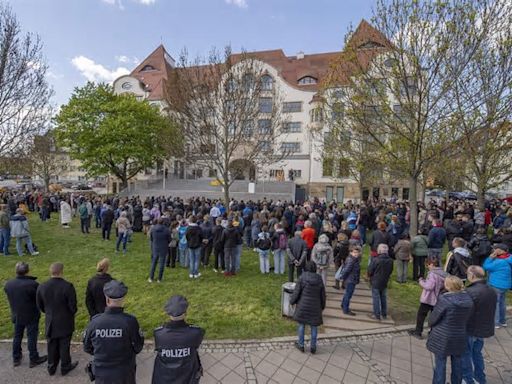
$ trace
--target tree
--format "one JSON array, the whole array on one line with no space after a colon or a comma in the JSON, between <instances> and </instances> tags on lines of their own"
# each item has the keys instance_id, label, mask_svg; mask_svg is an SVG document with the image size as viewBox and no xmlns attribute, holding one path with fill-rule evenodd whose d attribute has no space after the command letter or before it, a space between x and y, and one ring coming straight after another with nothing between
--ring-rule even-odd
<instances>
[{"instance_id":1,"label":"tree","mask_svg":"<svg viewBox=\"0 0 512 384\"><path fill-rule=\"evenodd\" d=\"M512 16L512 3L504 9L502 17L498 17L493 20L488 33L483 34L482 42L473 58L464 69L453 89L453 99L456 106L456 112L453 119L453 123L461 132L461 149L467 157L465 177L477 195L479 208L483 211L486 192L501 185L512 178L512 30L510 23Z\"/></svg>"},{"instance_id":2,"label":"tree","mask_svg":"<svg viewBox=\"0 0 512 384\"><path fill-rule=\"evenodd\" d=\"M75 89L68 104L64 105L55 119L58 144L70 153L71 157L80 160L88 175L95 176L111 173L121 180L121 188L126 188L129 180L146 168L174 154L180 154L182 140L180 132L169 116L162 114L157 107L150 105L148 101L139 101L131 94L116 95L110 85L89 83L83 87Z\"/></svg>"},{"instance_id":3,"label":"tree","mask_svg":"<svg viewBox=\"0 0 512 384\"><path fill-rule=\"evenodd\" d=\"M213 49L206 60L199 57L190 62L186 51L181 54L178 66L171 76L167 94L167 101L181 127L186 143L186 159L190 162L207 166L211 169L218 171L218 180L223 184L225 201L229 202L229 190L234 181L247 170L252 170L252 177L256 178L256 170L270 164L278 163L288 155L288 149L278 146L286 134L283 128L286 121L280 94L275 82L266 72L261 62L247 53L233 55L229 46L222 53Z\"/></svg>"},{"instance_id":4,"label":"tree","mask_svg":"<svg viewBox=\"0 0 512 384\"><path fill-rule=\"evenodd\" d=\"M68 155L57 149L55 138L52 132L47 132L45 135L37 136L34 139L32 146L29 151L28 158L32 166L32 174L36 175L43 180L45 190L48 190L51 178L67 170L69 166Z\"/></svg>"},{"instance_id":5,"label":"tree","mask_svg":"<svg viewBox=\"0 0 512 384\"><path fill-rule=\"evenodd\" d=\"M366 29L366 33L357 30L350 34L341 60L334 65L329 77L331 87L345 87L347 96L344 100L348 127L361 137L369 139L378 149L378 154L390 171L408 180L410 191L411 221L410 235L417 234L417 191L422 174L428 166L442 156L447 155L460 139L455 130L449 129L454 110L451 92L463 69L473 58L493 19L501 16L504 0L470 0L442 1L378 0L371 22L376 29L364 23L358 27ZM477 18L481 27L476 28Z\"/></svg>"},{"instance_id":6,"label":"tree","mask_svg":"<svg viewBox=\"0 0 512 384\"><path fill-rule=\"evenodd\" d=\"M24 34L16 17L8 6L0 4L0 156L11 156L18 151L23 150L24 145L30 142L32 137L40 132L50 119L49 108L50 99L52 92L46 80L46 75L48 67L43 57L41 40L38 36L29 33Z\"/></svg>"}]
</instances>

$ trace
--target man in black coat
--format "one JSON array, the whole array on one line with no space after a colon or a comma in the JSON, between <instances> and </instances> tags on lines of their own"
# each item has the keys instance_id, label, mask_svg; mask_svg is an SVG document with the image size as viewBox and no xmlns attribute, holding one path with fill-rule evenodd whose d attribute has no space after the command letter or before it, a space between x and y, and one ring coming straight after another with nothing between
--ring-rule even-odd
<instances>
[{"instance_id":1,"label":"man in black coat","mask_svg":"<svg viewBox=\"0 0 512 384\"><path fill-rule=\"evenodd\" d=\"M478 266L470 266L467 271L467 279L470 284L467 286L466 291L472 299L474 304L472 313L467 323L467 348L462 357L462 366L463 378L466 383L473 383L475 379L480 383L486 383L484 362L482 352L484 344L484 339L493 336L495 331L495 315L497 296L494 290L486 284L484 269Z\"/></svg>"},{"instance_id":2,"label":"man in black coat","mask_svg":"<svg viewBox=\"0 0 512 384\"><path fill-rule=\"evenodd\" d=\"M185 320L188 303L185 297L179 295L175 295L170 298L165 307L165 311L170 317L170 322L154 330L154 336L156 354L152 379L152 384L168 383L179 384L198 384L203 373L198 351L204 336L204 329L187 324Z\"/></svg>"},{"instance_id":3,"label":"man in black coat","mask_svg":"<svg viewBox=\"0 0 512 384\"><path fill-rule=\"evenodd\" d=\"M169 244L171 240L171 233L169 228L163 224L163 218L157 218L157 223L152 227L150 232L151 248L151 258L152 256L151 264L150 273L148 281L151 283L154 279L154 275L157 263L159 262L159 272L158 279L159 283L162 280L164 271L165 263L167 256L169 248Z\"/></svg>"},{"instance_id":4,"label":"man in black coat","mask_svg":"<svg viewBox=\"0 0 512 384\"><path fill-rule=\"evenodd\" d=\"M189 225L187 229L185 234L187 242L187 246L189 250L189 278L197 278L201 276L199 269L199 265L201 253L201 249L203 242L203 233L201 229L197 224L197 219L193 215L189 220Z\"/></svg>"},{"instance_id":5,"label":"man in black coat","mask_svg":"<svg viewBox=\"0 0 512 384\"><path fill-rule=\"evenodd\" d=\"M112 226L114 219L114 212L109 204L108 206L107 204L106 210L101 214L102 230L102 236L103 240L110 240L110 235Z\"/></svg>"},{"instance_id":6,"label":"man in black coat","mask_svg":"<svg viewBox=\"0 0 512 384\"><path fill-rule=\"evenodd\" d=\"M385 244L379 244L377 249L378 257L373 257L367 271L371 283L373 307L373 314L368 315L370 318L379 320L387 318L387 299L386 294L388 282L393 270L393 261L388 254L388 246Z\"/></svg>"},{"instance_id":7,"label":"man in black coat","mask_svg":"<svg viewBox=\"0 0 512 384\"><path fill-rule=\"evenodd\" d=\"M21 344L25 328L27 329L28 348L30 359L30 369L46 361L48 356L39 356L37 349L37 340L38 336L40 312L36 304L36 293L39 285L36 281L36 277L28 276L29 266L26 262L18 262L15 267L16 274L16 278L9 280L5 285L4 290L8 299L11 311L11 317L14 324L13 351L13 364L15 367L21 365L22 353L22 349Z\"/></svg>"},{"instance_id":8,"label":"man in black coat","mask_svg":"<svg viewBox=\"0 0 512 384\"><path fill-rule=\"evenodd\" d=\"M107 257L97 263L97 274L88 281L86 292L86 297L85 302L91 319L95 315L104 312L106 305L105 296L103 292L104 285L112 280L112 278L108 271L110 265L110 261Z\"/></svg>"},{"instance_id":9,"label":"man in black coat","mask_svg":"<svg viewBox=\"0 0 512 384\"><path fill-rule=\"evenodd\" d=\"M78 361L72 362L70 354L70 344L73 332L75 328L74 319L77 309L76 292L74 286L63 278L63 269L64 267L62 263L53 263L50 267L51 279L40 285L37 290L36 301L39 308L45 315L45 332L48 344L48 371L50 375L54 375L56 371L59 360L61 361L61 372L63 376L67 374L78 365Z\"/></svg>"},{"instance_id":10,"label":"man in black coat","mask_svg":"<svg viewBox=\"0 0 512 384\"><path fill-rule=\"evenodd\" d=\"M297 280L301 275L306 262L307 254L307 245L301 237L302 231L296 231L293 238L288 241L287 253L288 257L288 281L293 283L294 279L294 272L296 268L297 274Z\"/></svg>"},{"instance_id":11,"label":"man in black coat","mask_svg":"<svg viewBox=\"0 0 512 384\"><path fill-rule=\"evenodd\" d=\"M124 312L124 298L127 293L127 288L122 282L114 280L105 285L103 290L106 298L106 307L105 312L94 316L86 329L83 342L85 352L95 356L92 370L96 378L96 384L136 384L136 354L140 353L144 344L144 339L137 320L134 316Z\"/></svg>"}]
</instances>

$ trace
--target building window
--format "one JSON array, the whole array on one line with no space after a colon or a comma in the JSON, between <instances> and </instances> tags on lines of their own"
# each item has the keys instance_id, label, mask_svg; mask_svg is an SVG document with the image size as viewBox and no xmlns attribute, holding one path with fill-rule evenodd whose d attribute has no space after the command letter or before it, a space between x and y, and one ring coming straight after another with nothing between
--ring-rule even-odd
<instances>
[{"instance_id":1,"label":"building window","mask_svg":"<svg viewBox=\"0 0 512 384\"><path fill-rule=\"evenodd\" d=\"M272 113L273 108L273 104L272 99L273 98L263 97L259 99L259 112L262 113Z\"/></svg>"},{"instance_id":2,"label":"building window","mask_svg":"<svg viewBox=\"0 0 512 384\"><path fill-rule=\"evenodd\" d=\"M264 152L267 152L271 150L271 146L269 141L261 141L259 142L260 148L260 150Z\"/></svg>"},{"instance_id":3,"label":"building window","mask_svg":"<svg viewBox=\"0 0 512 384\"><path fill-rule=\"evenodd\" d=\"M410 192L409 193L409 188L403 188L402 191L402 199L405 200L409 200L409 196Z\"/></svg>"},{"instance_id":4,"label":"building window","mask_svg":"<svg viewBox=\"0 0 512 384\"><path fill-rule=\"evenodd\" d=\"M317 83L317 79L311 76L306 76L299 79L298 83L299 85L303 85L316 84Z\"/></svg>"},{"instance_id":5,"label":"building window","mask_svg":"<svg viewBox=\"0 0 512 384\"><path fill-rule=\"evenodd\" d=\"M152 71L156 69L151 65L146 65L142 68L141 72L150 71Z\"/></svg>"},{"instance_id":6,"label":"building window","mask_svg":"<svg viewBox=\"0 0 512 384\"><path fill-rule=\"evenodd\" d=\"M234 122L230 122L228 125L228 135L230 136L234 136L236 132L236 127Z\"/></svg>"},{"instance_id":7,"label":"building window","mask_svg":"<svg viewBox=\"0 0 512 384\"><path fill-rule=\"evenodd\" d=\"M300 178L302 177L301 170L297 170L295 169L290 171L292 171L293 178L295 179Z\"/></svg>"},{"instance_id":8,"label":"building window","mask_svg":"<svg viewBox=\"0 0 512 384\"><path fill-rule=\"evenodd\" d=\"M333 167L334 163L332 158L325 158L324 160L323 158L322 171L322 176L325 177L331 177L333 173Z\"/></svg>"},{"instance_id":9,"label":"building window","mask_svg":"<svg viewBox=\"0 0 512 384\"><path fill-rule=\"evenodd\" d=\"M312 123L319 122L323 122L323 111L321 107L311 110L310 114L311 120Z\"/></svg>"},{"instance_id":10,"label":"building window","mask_svg":"<svg viewBox=\"0 0 512 384\"><path fill-rule=\"evenodd\" d=\"M267 119L260 119L262 120L258 120L258 131L260 135L268 135L272 133L271 121Z\"/></svg>"},{"instance_id":11,"label":"building window","mask_svg":"<svg viewBox=\"0 0 512 384\"><path fill-rule=\"evenodd\" d=\"M348 160L349 159L339 159L338 162L338 167L337 171L338 177L342 177L344 178L349 177L350 172L349 171L350 167L349 169L350 164Z\"/></svg>"},{"instance_id":12,"label":"building window","mask_svg":"<svg viewBox=\"0 0 512 384\"><path fill-rule=\"evenodd\" d=\"M326 189L326 198L327 202L331 202L333 199L334 187L332 186L327 186Z\"/></svg>"},{"instance_id":13,"label":"building window","mask_svg":"<svg viewBox=\"0 0 512 384\"><path fill-rule=\"evenodd\" d=\"M251 137L253 133L254 124L252 120L248 120L243 122L243 126L242 131L243 136L247 137Z\"/></svg>"},{"instance_id":14,"label":"building window","mask_svg":"<svg viewBox=\"0 0 512 384\"><path fill-rule=\"evenodd\" d=\"M301 127L302 123L300 122L286 122L283 126L283 132L286 133L300 133L301 131Z\"/></svg>"},{"instance_id":15,"label":"building window","mask_svg":"<svg viewBox=\"0 0 512 384\"><path fill-rule=\"evenodd\" d=\"M336 195L337 201L338 203L342 203L344 199L344 187L342 186L338 186L336 190Z\"/></svg>"},{"instance_id":16,"label":"building window","mask_svg":"<svg viewBox=\"0 0 512 384\"><path fill-rule=\"evenodd\" d=\"M291 153L296 153L300 152L300 142L284 142L281 144L281 148L282 152Z\"/></svg>"},{"instance_id":17,"label":"building window","mask_svg":"<svg viewBox=\"0 0 512 384\"><path fill-rule=\"evenodd\" d=\"M208 177L212 178L216 178L217 176L217 169L209 168L208 175Z\"/></svg>"},{"instance_id":18,"label":"building window","mask_svg":"<svg viewBox=\"0 0 512 384\"><path fill-rule=\"evenodd\" d=\"M343 118L343 114L344 108L342 103L338 102L337 102L333 104L331 112L331 117L333 121L338 121L342 119Z\"/></svg>"},{"instance_id":19,"label":"building window","mask_svg":"<svg viewBox=\"0 0 512 384\"><path fill-rule=\"evenodd\" d=\"M263 91L271 91L273 88L273 78L269 75L263 75L261 78L261 87Z\"/></svg>"},{"instance_id":20,"label":"building window","mask_svg":"<svg viewBox=\"0 0 512 384\"><path fill-rule=\"evenodd\" d=\"M406 82L401 82L400 87L400 93L402 97L412 96L416 95L417 91L417 87L416 83L412 77L407 77L405 81Z\"/></svg>"},{"instance_id":21,"label":"building window","mask_svg":"<svg viewBox=\"0 0 512 384\"><path fill-rule=\"evenodd\" d=\"M283 112L286 113L301 112L302 110L302 102L284 102L283 105Z\"/></svg>"},{"instance_id":22,"label":"building window","mask_svg":"<svg viewBox=\"0 0 512 384\"><path fill-rule=\"evenodd\" d=\"M255 84L253 75L249 73L248 73L243 76L242 82L244 90L244 91L249 92L253 90Z\"/></svg>"},{"instance_id":23,"label":"building window","mask_svg":"<svg viewBox=\"0 0 512 384\"><path fill-rule=\"evenodd\" d=\"M227 100L225 104L225 109L227 113L231 114L235 112L235 102L232 100Z\"/></svg>"}]
</instances>

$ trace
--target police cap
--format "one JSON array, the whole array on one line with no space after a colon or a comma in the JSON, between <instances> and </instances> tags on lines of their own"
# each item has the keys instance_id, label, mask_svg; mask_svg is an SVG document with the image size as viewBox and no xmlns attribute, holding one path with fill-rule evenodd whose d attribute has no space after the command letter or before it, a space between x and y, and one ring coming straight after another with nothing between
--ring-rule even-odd
<instances>
[{"instance_id":1,"label":"police cap","mask_svg":"<svg viewBox=\"0 0 512 384\"><path fill-rule=\"evenodd\" d=\"M106 296L112 299L119 299L124 297L127 293L128 289L123 282L115 280L112 280L104 285L103 291L105 295Z\"/></svg>"},{"instance_id":2,"label":"police cap","mask_svg":"<svg viewBox=\"0 0 512 384\"><path fill-rule=\"evenodd\" d=\"M178 317L182 315L186 312L188 307L188 303L187 299L183 296L179 295L173 295L168 301L165 306L165 310L167 314L173 317Z\"/></svg>"}]
</instances>

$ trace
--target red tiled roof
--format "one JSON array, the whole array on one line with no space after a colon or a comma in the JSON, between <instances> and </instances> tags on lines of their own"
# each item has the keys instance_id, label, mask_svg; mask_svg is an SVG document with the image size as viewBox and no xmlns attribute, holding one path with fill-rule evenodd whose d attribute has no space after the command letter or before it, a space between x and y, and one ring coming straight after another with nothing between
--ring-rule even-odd
<instances>
[{"instance_id":1,"label":"red tiled roof","mask_svg":"<svg viewBox=\"0 0 512 384\"><path fill-rule=\"evenodd\" d=\"M297 89L309 91L318 91L325 81L340 83L346 83L348 78L356 69L355 65L349 60L347 51L354 49L357 53L357 58L367 65L369 61L384 49L388 49L391 45L387 38L363 19L348 41L347 45L343 51L304 55L303 59L296 56L286 56L282 49L254 52L248 53L247 55L262 61L275 68L281 77L291 86ZM146 85L146 90L150 92L149 100L160 100L164 98L166 87L170 72L174 70L166 60L167 51L161 44L143 61L130 74ZM305 76L311 76L318 80L316 84L299 85L298 81ZM152 66L155 70L143 71L147 65ZM242 54L233 54L233 60L240 58ZM360 49L366 51L360 53Z\"/></svg>"}]
</instances>

